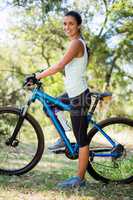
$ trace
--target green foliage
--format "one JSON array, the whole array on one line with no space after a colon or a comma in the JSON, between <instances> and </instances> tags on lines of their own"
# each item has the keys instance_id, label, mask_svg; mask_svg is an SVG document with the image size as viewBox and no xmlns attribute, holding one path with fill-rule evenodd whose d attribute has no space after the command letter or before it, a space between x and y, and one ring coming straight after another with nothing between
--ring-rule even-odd
<instances>
[{"instance_id":1,"label":"green foliage","mask_svg":"<svg viewBox=\"0 0 133 200\"><path fill-rule=\"evenodd\" d=\"M125 1L121 0L112 1L106 0L95 1L97 0L86 1L83 5L82 1L77 1L75 0L71 7L64 7L64 10L71 9L79 11L82 15L84 24L83 31L83 35L87 42L87 43L91 50L91 56L87 74L89 86L94 90L104 91L106 89L118 95L115 105L121 108L125 101L128 102L128 106L131 107L132 95L132 88L133 72L132 68L133 54L132 42L133 38L133 25L132 20L133 16L132 5L132 1L130 0ZM6 76L13 76L16 80L14 85L21 86L24 78L23 74L29 74L41 69L48 67L57 62L61 57L66 49L67 41L62 28L62 9L61 1L39 1L41 0L31 1L13 1L14 5L17 5L18 9L16 13L13 13L17 23L10 29L10 33L14 39L12 47L6 48L2 46L0 69L3 70L3 65L12 73L5 73L0 75L0 78L4 80ZM55 96L64 91L64 88L62 74L58 73L57 75L44 79L44 86L45 90ZM91 29L91 21L95 20L96 26L98 21L94 18L99 14L99 18L104 16L104 20L99 25L99 31ZM127 109L123 107L123 112L133 109ZM1 93L1 97L5 96L5 93ZM114 106L110 112L114 113ZM5 89L1 85L1 91ZM23 6L18 7L21 3ZM4 99L1 99L4 103Z\"/></svg>"},{"instance_id":2,"label":"green foliage","mask_svg":"<svg viewBox=\"0 0 133 200\"><path fill-rule=\"evenodd\" d=\"M58 8L59 8L59 7L61 4L61 0L53 0L55 1L51 0L46 0L48 1L42 0L13 0L12 3L13 4L16 6L22 6L26 8L27 9L28 7L28 9L32 7L33 6L40 6L42 7L42 11L46 13L45 14L52 10L54 10Z\"/></svg>"}]
</instances>

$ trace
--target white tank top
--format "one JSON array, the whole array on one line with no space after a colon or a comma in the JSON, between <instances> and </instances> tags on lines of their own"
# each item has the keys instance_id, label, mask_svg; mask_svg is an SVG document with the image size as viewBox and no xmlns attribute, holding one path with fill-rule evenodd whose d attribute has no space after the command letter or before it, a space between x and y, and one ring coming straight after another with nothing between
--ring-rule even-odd
<instances>
[{"instance_id":1,"label":"white tank top","mask_svg":"<svg viewBox=\"0 0 133 200\"><path fill-rule=\"evenodd\" d=\"M83 43L84 47L84 55L81 57L77 58L73 58L71 62L68 63L65 67L65 81L64 79L65 84L65 88L67 93L70 98L75 97L79 95L85 91L88 88L87 83L86 76L85 76L88 60L88 55L86 47L86 45L83 39L80 38L79 40Z\"/></svg>"}]
</instances>

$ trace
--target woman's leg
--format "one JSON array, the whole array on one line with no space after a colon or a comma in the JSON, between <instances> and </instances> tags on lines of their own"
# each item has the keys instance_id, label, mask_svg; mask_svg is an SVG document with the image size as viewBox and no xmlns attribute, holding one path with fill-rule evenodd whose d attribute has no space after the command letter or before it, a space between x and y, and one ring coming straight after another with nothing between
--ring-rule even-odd
<instances>
[{"instance_id":1,"label":"woman's leg","mask_svg":"<svg viewBox=\"0 0 133 200\"><path fill-rule=\"evenodd\" d=\"M79 145L79 155L78 168L77 175L82 179L84 179L85 174L89 159L89 149L87 135L87 131L88 125L87 118L88 117L80 115L82 116L71 116L71 118L74 134L76 138L77 142Z\"/></svg>"},{"instance_id":2,"label":"woman's leg","mask_svg":"<svg viewBox=\"0 0 133 200\"><path fill-rule=\"evenodd\" d=\"M87 116L87 112L89 108L91 103L91 99L89 93L89 91L87 91L82 94L82 95L77 98L75 98L71 100L71 105L72 103L73 107L71 114L71 118L73 130L75 136L78 144L79 144L79 159L77 175L82 179L84 179L85 174L89 159L89 149L87 135L88 123Z\"/></svg>"},{"instance_id":3,"label":"woman's leg","mask_svg":"<svg viewBox=\"0 0 133 200\"><path fill-rule=\"evenodd\" d=\"M53 152L64 149L65 147L65 145L61 137L60 138L58 132L56 135L56 139L55 143L49 146L48 145L48 149L52 152ZM67 93L63 93L63 94L57 97L58 99L67 104L69 104L70 103L69 98Z\"/></svg>"},{"instance_id":4,"label":"woman's leg","mask_svg":"<svg viewBox=\"0 0 133 200\"><path fill-rule=\"evenodd\" d=\"M85 146L80 148L79 151L79 157L78 170L77 175L82 179L84 179L86 171L87 165L88 165L89 157L89 149L88 145Z\"/></svg>"},{"instance_id":5,"label":"woman's leg","mask_svg":"<svg viewBox=\"0 0 133 200\"><path fill-rule=\"evenodd\" d=\"M85 179L84 179L89 159L89 150L87 132L88 125L87 114L87 110L88 110L91 103L91 99L89 94L88 91L87 91L78 97L71 99L70 100L71 106L72 104L71 117L72 125L74 134L79 145L79 155L77 175L58 184L58 187L63 188L69 187L84 186L85 184ZM88 95L87 97L86 99L86 95Z\"/></svg>"}]
</instances>

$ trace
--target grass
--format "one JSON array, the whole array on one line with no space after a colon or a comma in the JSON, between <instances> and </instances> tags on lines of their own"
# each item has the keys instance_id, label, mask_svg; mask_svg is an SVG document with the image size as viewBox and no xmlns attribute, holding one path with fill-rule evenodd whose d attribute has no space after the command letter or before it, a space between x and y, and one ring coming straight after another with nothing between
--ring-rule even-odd
<instances>
[{"instance_id":1,"label":"grass","mask_svg":"<svg viewBox=\"0 0 133 200\"><path fill-rule=\"evenodd\" d=\"M97 182L93 179L87 174L86 179L87 177L87 182L86 187L80 189L64 190L63 191L56 188L56 184L61 181L69 177L70 176L75 174L77 161L71 161L66 158L62 155L57 155L51 154L46 151L42 159L40 162L33 170L26 174L21 176L8 176L0 175L0 200L4 200L5 198L9 200L48 200L92 200L133 200L133 194L132 187L133 189L133 184L125 185L118 185L110 184L106 185L102 183Z\"/></svg>"},{"instance_id":2,"label":"grass","mask_svg":"<svg viewBox=\"0 0 133 200\"><path fill-rule=\"evenodd\" d=\"M0 200L6 200L4 199L13 200L70 200L127 200L133 200L133 184L125 185L118 185L110 184L106 185L102 183L96 181L91 177L88 174L86 175L87 183L85 187L78 190L79 189L64 190L60 190L56 188L57 183L71 176L75 175L77 165L77 161L72 161L68 159L63 155L56 155L51 153L47 151L47 146L54 141L51 133L51 136L44 135L49 143L46 143L45 151L41 161L39 163L33 170L21 176L8 176L0 175ZM46 131L50 132L54 130L50 129ZM45 129L43 133L46 133Z\"/></svg>"}]
</instances>

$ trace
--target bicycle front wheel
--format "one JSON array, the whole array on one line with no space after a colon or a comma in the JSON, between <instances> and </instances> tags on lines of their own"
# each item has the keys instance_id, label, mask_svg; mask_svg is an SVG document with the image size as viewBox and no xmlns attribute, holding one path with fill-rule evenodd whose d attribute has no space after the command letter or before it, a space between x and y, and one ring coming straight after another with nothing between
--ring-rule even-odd
<instances>
[{"instance_id":1,"label":"bicycle front wheel","mask_svg":"<svg viewBox=\"0 0 133 200\"><path fill-rule=\"evenodd\" d=\"M0 108L0 174L15 175L20 175L25 173L32 169L39 161L40 160L43 153L44 147L44 139L41 127L38 123L31 115L27 114L26 115L17 135L17 138L14 140L12 145L7 143L9 140L12 135L12 134L20 116L21 111L18 109L10 107L2 107L4 108Z\"/></svg>"},{"instance_id":2,"label":"bicycle front wheel","mask_svg":"<svg viewBox=\"0 0 133 200\"><path fill-rule=\"evenodd\" d=\"M128 183L133 182L133 120L132 120L125 118L110 118L108 119L103 121L99 123L99 125L103 131L105 131L113 140L122 145L123 149L118 149L114 150L111 145L108 141L96 128L92 128L88 134L89 134L90 157L90 160L87 169L87 170L91 176L92 175L96 180L100 180L106 183L110 181L112 181L118 183ZM97 155L100 153L101 154L108 154L112 152L110 151L120 151L122 152L121 156L116 157L118 158L113 158L110 156L97 156L93 156L90 154L97 151Z\"/></svg>"}]
</instances>

